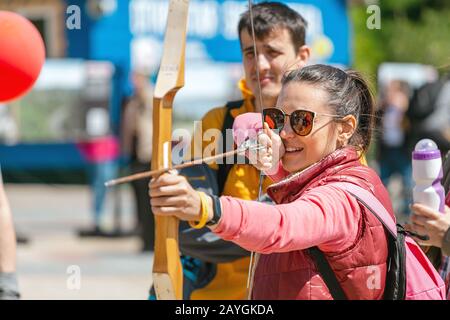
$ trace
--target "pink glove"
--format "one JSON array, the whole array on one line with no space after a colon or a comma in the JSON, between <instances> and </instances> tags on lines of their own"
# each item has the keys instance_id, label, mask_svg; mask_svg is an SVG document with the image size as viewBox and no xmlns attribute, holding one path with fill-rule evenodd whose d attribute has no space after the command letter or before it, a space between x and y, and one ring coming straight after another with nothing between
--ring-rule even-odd
<instances>
[{"instance_id":1,"label":"pink glove","mask_svg":"<svg viewBox=\"0 0 450 320\"><path fill-rule=\"evenodd\" d=\"M263 127L262 122L262 117L260 113L252 113L248 112L250 113L245 113L236 117L234 121L233 128L233 135L234 141L238 147L245 141L248 139L256 140L259 131L261 131Z\"/></svg>"}]
</instances>

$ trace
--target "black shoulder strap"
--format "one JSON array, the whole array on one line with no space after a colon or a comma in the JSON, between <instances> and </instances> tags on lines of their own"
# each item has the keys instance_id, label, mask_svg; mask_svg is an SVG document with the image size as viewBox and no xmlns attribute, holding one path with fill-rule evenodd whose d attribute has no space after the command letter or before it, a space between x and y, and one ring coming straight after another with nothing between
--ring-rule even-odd
<instances>
[{"instance_id":1,"label":"black shoulder strap","mask_svg":"<svg viewBox=\"0 0 450 320\"><path fill-rule=\"evenodd\" d=\"M231 101L226 104L226 112L222 129L222 136L224 139L221 152L226 152L232 150L226 150L227 148L225 141L228 141L228 139L232 139L232 137L227 137L228 131L227 133L227 129L231 129L233 125L234 119L231 114L231 110L236 109L241 107L245 100L238 100L236 101ZM223 159L223 161L218 163L218 181L219 195L221 195L223 191L226 180L231 169L235 161L230 161L230 159Z\"/></svg>"},{"instance_id":2,"label":"black shoulder strap","mask_svg":"<svg viewBox=\"0 0 450 320\"><path fill-rule=\"evenodd\" d=\"M345 182L338 183L334 183L334 185L345 190L357 200L361 204L371 212L380 222L391 237L388 238L388 245L392 245L390 239L395 240L397 238L397 234L395 222L377 198L367 191L360 187L351 183ZM331 294L335 300L347 300L346 296L341 287L332 269L323 252L317 247L313 247L308 250L310 255L315 262L319 272L321 275ZM403 292L405 291L399 291L400 296ZM400 288L399 290L405 290L405 288Z\"/></svg>"},{"instance_id":3,"label":"black shoulder strap","mask_svg":"<svg viewBox=\"0 0 450 320\"><path fill-rule=\"evenodd\" d=\"M311 256L315 262L319 272L328 288L334 300L348 300L344 292L337 279L335 274L332 269L323 252L317 247L311 247L308 251Z\"/></svg>"},{"instance_id":4,"label":"black shoulder strap","mask_svg":"<svg viewBox=\"0 0 450 320\"><path fill-rule=\"evenodd\" d=\"M345 182L335 183L334 185L345 190L356 199L359 203L363 205L381 222L385 229L391 233L394 239L396 238L396 231L391 229L387 222L389 221L384 221L383 216L386 220L390 219L389 214L380 202L372 195L359 186ZM317 266L318 270L329 290L332 296L336 300L347 300L346 296L341 287L330 265L323 252L316 246L309 249L308 251ZM381 211L385 210L381 217L375 210ZM394 224L393 228L395 228L395 221Z\"/></svg>"}]
</instances>

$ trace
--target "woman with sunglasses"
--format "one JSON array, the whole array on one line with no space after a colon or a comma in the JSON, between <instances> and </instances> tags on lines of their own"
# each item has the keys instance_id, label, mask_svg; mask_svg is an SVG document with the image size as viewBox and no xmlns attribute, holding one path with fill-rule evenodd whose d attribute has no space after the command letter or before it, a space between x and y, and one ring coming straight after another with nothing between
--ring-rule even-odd
<instances>
[{"instance_id":1,"label":"woman with sunglasses","mask_svg":"<svg viewBox=\"0 0 450 320\"><path fill-rule=\"evenodd\" d=\"M190 222L193 227L207 226L219 236L226 240L232 241L246 249L259 253L254 271L251 299L334 299L316 266L309 249L315 246L324 254L338 281L347 299L382 299L385 285L388 252L386 234L380 222L344 190L334 184L340 182L350 182L371 192L385 207L393 217L392 208L387 191L374 171L360 163L360 154L368 149L372 134L374 103L368 86L358 73L323 65L313 65L289 72L284 77L282 90L277 102L277 107L264 110L265 129L257 140L266 146L266 151L256 155L258 168L268 171L275 183L267 190L276 205L236 199L231 197L213 197L197 192L191 188L184 178L174 174L166 174L152 180L149 185L153 212L160 215L171 215Z\"/></svg>"}]
</instances>

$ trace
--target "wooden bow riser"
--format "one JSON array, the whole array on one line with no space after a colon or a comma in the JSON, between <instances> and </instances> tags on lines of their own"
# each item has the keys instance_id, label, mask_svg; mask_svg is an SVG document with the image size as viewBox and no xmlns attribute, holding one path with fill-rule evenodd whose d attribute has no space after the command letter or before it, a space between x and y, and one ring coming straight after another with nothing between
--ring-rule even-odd
<instances>
[{"instance_id":1,"label":"wooden bow riser","mask_svg":"<svg viewBox=\"0 0 450 320\"><path fill-rule=\"evenodd\" d=\"M153 106L153 139L152 170L160 169L169 167L171 163L172 116L172 108L174 99L177 92L184 84L184 70L186 34L189 0L170 0L162 61L155 88ZM155 216L155 243L153 273L153 281L156 294L158 300L173 299L182 300L183 275L179 252L178 239L178 230L179 222L177 218L171 217Z\"/></svg>"}]
</instances>

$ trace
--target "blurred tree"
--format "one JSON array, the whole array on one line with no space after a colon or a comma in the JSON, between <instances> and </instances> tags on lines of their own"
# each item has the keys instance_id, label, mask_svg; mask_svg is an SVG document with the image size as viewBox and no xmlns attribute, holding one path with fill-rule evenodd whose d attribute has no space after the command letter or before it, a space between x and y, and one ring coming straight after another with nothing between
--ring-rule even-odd
<instances>
[{"instance_id":1,"label":"blurred tree","mask_svg":"<svg viewBox=\"0 0 450 320\"><path fill-rule=\"evenodd\" d=\"M447 37L450 32L450 1L446 0L388 0L370 1L354 0L350 2L350 13L354 26L354 63L353 67L365 73L375 75L378 66L382 61L414 62L428 64L441 68L441 72L447 71L442 67L450 65L450 42ZM370 14L366 12L369 4L376 4L380 6L381 12L381 29L367 29L366 22Z\"/></svg>"},{"instance_id":2,"label":"blurred tree","mask_svg":"<svg viewBox=\"0 0 450 320\"><path fill-rule=\"evenodd\" d=\"M366 22L369 15L367 14L365 5L355 5L350 7L350 14L353 21L354 45L354 54L353 67L366 75L376 75L376 71L379 64L387 59L387 51L381 46L382 42L382 37L381 30L373 29L371 30L367 28Z\"/></svg>"}]
</instances>

